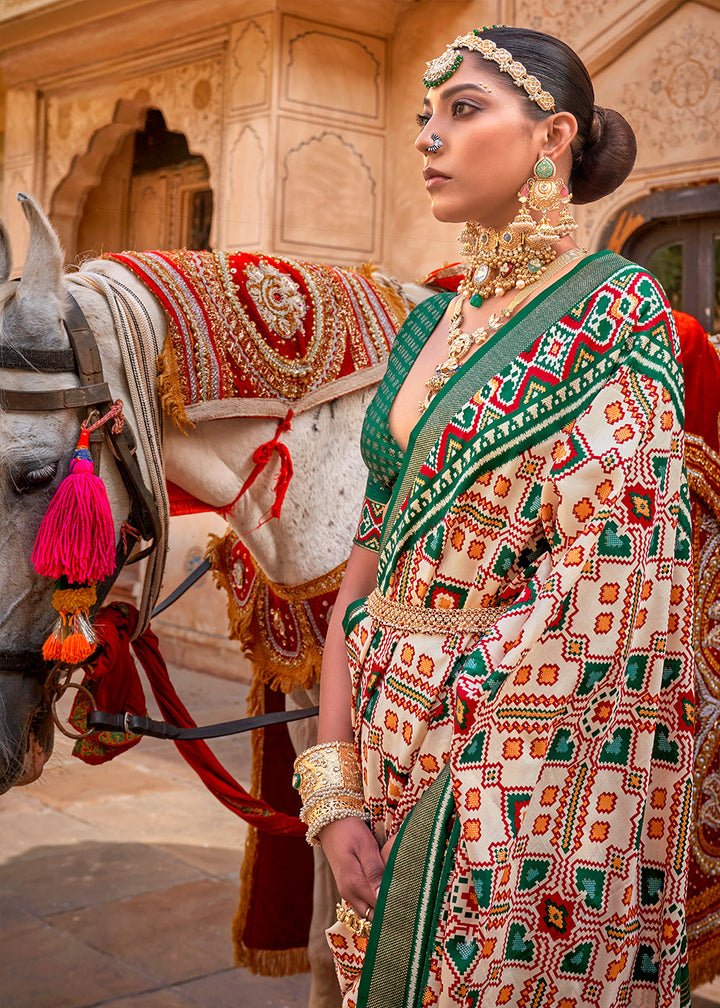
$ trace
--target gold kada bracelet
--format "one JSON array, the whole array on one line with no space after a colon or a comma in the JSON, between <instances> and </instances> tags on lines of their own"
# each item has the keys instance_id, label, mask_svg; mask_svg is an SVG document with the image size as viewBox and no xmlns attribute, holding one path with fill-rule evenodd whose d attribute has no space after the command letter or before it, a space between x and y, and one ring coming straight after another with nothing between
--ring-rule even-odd
<instances>
[{"instance_id":1,"label":"gold kada bracelet","mask_svg":"<svg viewBox=\"0 0 720 1008\"><path fill-rule=\"evenodd\" d=\"M308 826L306 840L313 846L319 846L318 834L326 825L344 818L354 816L365 819L369 818L365 810L361 776L353 742L331 742L308 748L295 759L293 785L299 792L303 805L299 818Z\"/></svg>"}]
</instances>

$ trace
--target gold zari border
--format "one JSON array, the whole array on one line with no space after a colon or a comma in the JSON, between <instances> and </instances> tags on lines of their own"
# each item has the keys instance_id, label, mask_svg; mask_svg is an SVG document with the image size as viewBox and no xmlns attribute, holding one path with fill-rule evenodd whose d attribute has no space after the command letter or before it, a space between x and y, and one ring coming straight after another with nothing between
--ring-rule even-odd
<instances>
[{"instance_id":1,"label":"gold zari border","mask_svg":"<svg viewBox=\"0 0 720 1008\"><path fill-rule=\"evenodd\" d=\"M415 633L434 634L469 632L480 632L490 630L511 607L507 605L494 607L466 609L443 609L401 604L388 599L375 589L367 599L366 605L367 613L382 624L398 629Z\"/></svg>"}]
</instances>

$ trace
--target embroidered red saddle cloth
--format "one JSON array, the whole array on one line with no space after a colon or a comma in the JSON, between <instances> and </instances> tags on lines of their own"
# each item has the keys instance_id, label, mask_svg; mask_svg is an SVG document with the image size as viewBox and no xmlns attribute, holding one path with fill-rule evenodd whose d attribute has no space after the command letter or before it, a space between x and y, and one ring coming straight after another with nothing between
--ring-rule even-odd
<instances>
[{"instance_id":1,"label":"embroidered red saddle cloth","mask_svg":"<svg viewBox=\"0 0 720 1008\"><path fill-rule=\"evenodd\" d=\"M168 334L159 363L159 385L164 407L180 426L198 420L240 415L261 411L260 401L279 401L299 412L308 397L321 395L320 402L379 380L373 369L385 362L395 334L405 312L395 292L360 272L257 254L179 250L168 252L127 252L106 257L131 269L159 299L167 316Z\"/></svg>"}]
</instances>

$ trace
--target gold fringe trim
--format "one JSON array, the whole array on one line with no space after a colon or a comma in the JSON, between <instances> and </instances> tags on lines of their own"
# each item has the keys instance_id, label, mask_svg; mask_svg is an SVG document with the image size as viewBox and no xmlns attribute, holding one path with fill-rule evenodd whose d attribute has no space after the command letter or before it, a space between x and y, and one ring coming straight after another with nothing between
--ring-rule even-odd
<instances>
[{"instance_id":1,"label":"gold fringe trim","mask_svg":"<svg viewBox=\"0 0 720 1008\"><path fill-rule=\"evenodd\" d=\"M361 263L356 272L370 281L375 289L387 303L391 311L396 317L398 324L402 323L409 314L409 305L398 289L386 283L381 282L378 278L376 268L372 262Z\"/></svg>"},{"instance_id":2,"label":"gold fringe trim","mask_svg":"<svg viewBox=\"0 0 720 1008\"><path fill-rule=\"evenodd\" d=\"M709 507L716 519L720 520L720 498L717 493L720 488L720 457L697 435L687 434L685 438L685 458L689 488Z\"/></svg>"},{"instance_id":3,"label":"gold fringe trim","mask_svg":"<svg viewBox=\"0 0 720 1008\"><path fill-rule=\"evenodd\" d=\"M241 608L234 595L231 576L226 566L227 542L237 537L231 532L222 537L211 535L206 555L211 560L213 576L217 587L225 590L227 597L227 610L229 626L229 638L239 641L244 655L250 660L256 680L284 693L299 689L308 690L319 681L322 661L322 649L314 641L300 603L337 588L341 583L346 564L342 563L331 572L297 586L280 585L270 581L259 566L255 565L256 576L254 588L247 604ZM264 607L264 594L269 590L295 607L294 615L300 629L302 644L300 658L290 661L277 654L271 646L263 631Z\"/></svg>"},{"instance_id":4,"label":"gold fringe trim","mask_svg":"<svg viewBox=\"0 0 720 1008\"><path fill-rule=\"evenodd\" d=\"M258 830L249 825L240 875L239 906L232 923L232 936L235 952L235 964L250 970L253 974L276 977L286 976L310 971L307 949L303 947L279 950L253 949L246 946L242 940L247 920L258 845ZM252 757L251 794L256 797L260 795L263 764L263 748L264 728L252 732ZM264 694L265 685L256 675L247 700L247 716L253 716L265 713Z\"/></svg>"},{"instance_id":5,"label":"gold fringe trim","mask_svg":"<svg viewBox=\"0 0 720 1008\"><path fill-rule=\"evenodd\" d=\"M703 950L700 954L693 947L692 940L689 940L689 976L691 989L714 980L720 971L720 936L716 935L711 942L703 943Z\"/></svg>"},{"instance_id":6,"label":"gold fringe trim","mask_svg":"<svg viewBox=\"0 0 720 1008\"><path fill-rule=\"evenodd\" d=\"M168 331L162 352L157 359L158 376L157 385L163 411L182 432L186 433L187 429L195 426L194 422L188 417L185 407L185 401L173 343L175 328L171 318L167 315Z\"/></svg>"}]
</instances>

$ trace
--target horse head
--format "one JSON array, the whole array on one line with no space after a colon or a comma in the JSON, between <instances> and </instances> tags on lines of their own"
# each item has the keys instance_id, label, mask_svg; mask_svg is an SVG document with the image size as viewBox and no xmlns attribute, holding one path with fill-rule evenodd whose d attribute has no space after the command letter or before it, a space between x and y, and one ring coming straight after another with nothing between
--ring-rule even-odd
<instances>
[{"instance_id":1,"label":"horse head","mask_svg":"<svg viewBox=\"0 0 720 1008\"><path fill-rule=\"evenodd\" d=\"M52 712L45 692L50 665L42 660L41 646L57 616L51 604L55 583L35 572L31 557L39 525L68 467L87 408L40 408L24 394L79 388L80 380L67 361L70 341L63 325L67 306L63 274L63 258L58 239L43 213L29 196L18 196L31 230L28 251L20 281L9 281L12 259L7 230L0 229L0 526L3 531L3 561L0 567L0 792L38 778L53 746ZM54 364L46 370L43 362L54 357Z\"/></svg>"}]
</instances>

